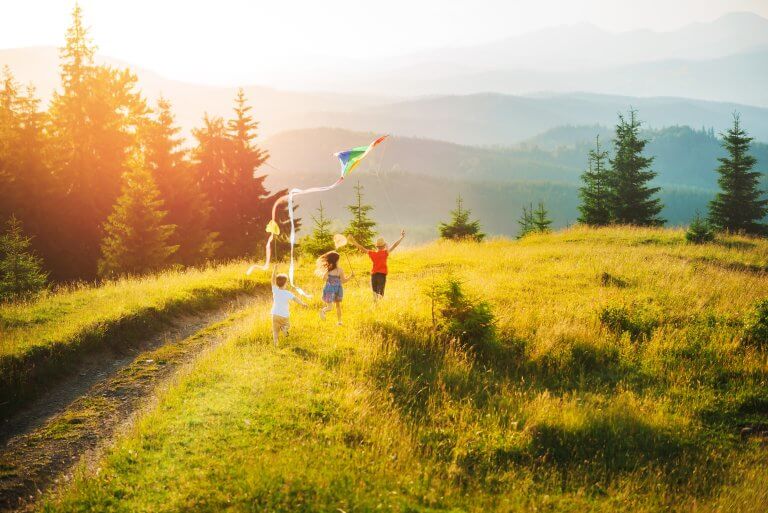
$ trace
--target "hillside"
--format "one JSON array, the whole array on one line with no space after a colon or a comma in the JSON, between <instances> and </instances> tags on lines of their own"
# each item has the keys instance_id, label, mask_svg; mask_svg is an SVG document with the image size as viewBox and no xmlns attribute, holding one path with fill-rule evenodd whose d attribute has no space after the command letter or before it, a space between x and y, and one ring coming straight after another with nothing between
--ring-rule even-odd
<instances>
[{"instance_id":1,"label":"hillside","mask_svg":"<svg viewBox=\"0 0 768 513\"><path fill-rule=\"evenodd\" d=\"M614 125L591 125L587 126L562 126L546 131L515 146L482 148L447 143L428 139L391 136L384 150L371 155L367 167L375 170L399 172L462 180L504 182L522 180L556 181L579 184L589 150L594 147L594 136L600 135L602 144L610 149ZM649 140L646 153L655 156L654 169L658 172L657 183L713 189L717 187L717 158L724 155L719 138L715 133L692 129L686 126L674 126L658 130L643 130L642 135ZM363 133L338 129L321 128L287 131L268 138L263 144L271 156L270 164L287 173L316 174L324 178L337 174L337 162L328 156L343 148L369 143L376 136L367 130ZM758 159L758 168L768 172L768 144L754 142L751 153Z\"/></svg>"},{"instance_id":2,"label":"hillside","mask_svg":"<svg viewBox=\"0 0 768 513\"><path fill-rule=\"evenodd\" d=\"M731 123L733 111L740 112L746 129L760 141L768 141L768 109L738 104L699 101L685 98L661 97L630 97L581 93L545 94L523 96L483 93L481 94L432 96L341 112L310 113L304 120L306 126L323 126L338 127L358 131L374 131L412 137L421 137L471 145L510 145L534 136L549 129L564 125L614 125L618 114L632 107L638 110L641 119L647 128L659 129L670 126L712 127L717 133L726 130Z\"/></svg>"},{"instance_id":3,"label":"hillside","mask_svg":"<svg viewBox=\"0 0 768 513\"><path fill-rule=\"evenodd\" d=\"M482 244L435 244L393 254L386 300L373 310L365 282L347 284L344 327L320 320L315 309L293 309L291 335L277 350L271 346L267 297L225 327L221 343L205 353L158 394L145 411L90 464L83 462L72 480L64 480L45 496L41 511L299 511L490 511L763 512L768 507L765 428L768 417L768 373L765 350L750 334L768 325L765 313L756 315L756 304L768 295L768 285L762 272L768 265L768 245L763 241L729 237L707 246L686 246L681 231L616 228L596 231L575 229L516 242L497 240ZM492 329L462 323L460 315L483 301L496 320ZM451 278L460 280L465 299L448 304L438 292L436 305L429 297ZM322 285L307 261L299 267L298 282L315 292ZM69 436L84 424L58 425L57 436ZM451 321L471 331L451 340ZM350 263L359 273L369 266L360 256Z\"/></svg>"},{"instance_id":4,"label":"hillside","mask_svg":"<svg viewBox=\"0 0 768 513\"><path fill-rule=\"evenodd\" d=\"M732 102L714 102L691 99L690 81L705 87L715 82L711 77L703 79L693 75L678 89L664 89L663 83L648 76L646 81L658 88L625 96L566 92L529 94L525 96L484 92L498 89L491 83L469 94L435 95L441 88L430 89L429 96L416 96L413 86L410 93L397 92L395 85L375 95L351 93L309 92L245 84L244 88L263 135L268 136L287 130L328 126L357 131L373 131L441 140L468 145L511 145L562 125L614 125L618 112L624 112L631 106L637 108L647 127L656 128L678 125L714 128L717 133L727 129L734 111L742 112L745 127L759 140L768 141L768 109ZM230 116L236 88L201 85L171 80L143 67L100 55L99 62L120 67L129 67L139 76L139 87L152 104L161 94L171 101L178 121L188 135L191 128L202 125L203 114ZM0 50L0 66L7 64L21 82L34 84L43 100L47 101L58 83L58 52L54 47ZM737 81L745 87L765 91L758 74L766 67L743 64L741 71L725 67L723 74L727 80L744 75L748 69L750 79ZM565 83L559 76L549 76L537 87L526 91L553 91L550 84ZM614 90L575 83L565 91L588 90L624 92L620 85ZM617 72L622 81L629 76L625 70ZM470 79L473 84L483 83L475 77ZM397 87L407 84L406 76Z\"/></svg>"},{"instance_id":5,"label":"hillside","mask_svg":"<svg viewBox=\"0 0 768 513\"><path fill-rule=\"evenodd\" d=\"M517 220L524 205L544 200L558 228L575 222L577 216L579 178L595 134L602 133L604 145L610 143L610 131L602 127L564 127L545 133L515 148L476 148L422 139L392 137L350 177L364 185L366 198L374 207L373 217L381 224L386 235L395 237L400 227L407 227L419 242L435 237L438 222L446 219L459 193L490 234L517 235ZM719 141L706 131L695 131L685 126L644 133L651 139L647 153L657 156L653 167L660 173L656 181L663 186L661 197L666 207L663 214L671 225L687 224L697 211L704 212L716 186L717 157L722 155ZM338 175L338 164L332 153L346 147L368 144L375 134L350 132L336 129L286 131L265 141L273 168L263 168L268 175L268 184L274 188L314 186L332 182ZM348 220L346 205L352 202L352 184L348 183L334 191L298 198L299 214L311 225L310 216L322 201L327 213L340 226ZM758 168L763 170L768 162L768 145L754 144L753 153L759 160Z\"/></svg>"},{"instance_id":6,"label":"hillside","mask_svg":"<svg viewBox=\"0 0 768 513\"><path fill-rule=\"evenodd\" d=\"M742 53L702 60L672 59L632 63L618 62L609 66L594 68L588 66L562 70L536 68L542 63L530 63L530 67L510 68L507 62L483 69L427 65L420 65L391 72L351 88L349 84L333 84L340 90L361 90L383 94L466 95L490 91L513 95L522 95L545 91L555 93L570 93L575 91L643 97L683 97L700 100L731 102L768 107L768 72L765 65L768 55L765 45ZM593 51L588 55L601 55L605 52Z\"/></svg>"}]
</instances>

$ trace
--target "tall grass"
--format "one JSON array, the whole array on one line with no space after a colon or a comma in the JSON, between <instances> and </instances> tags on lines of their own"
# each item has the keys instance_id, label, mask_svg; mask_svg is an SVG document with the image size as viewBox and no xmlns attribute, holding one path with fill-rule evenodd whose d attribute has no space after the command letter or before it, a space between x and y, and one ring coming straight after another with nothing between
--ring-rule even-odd
<instances>
[{"instance_id":1,"label":"tall grass","mask_svg":"<svg viewBox=\"0 0 768 513\"><path fill-rule=\"evenodd\" d=\"M726 511L741 503L755 512L768 508L768 450L759 436L741 436L743 426L752 426L754 435L768 417L768 359L763 347L745 342L745 327L768 292L768 281L756 268L768 264L767 242L733 237L705 246L687 246L682 230L578 228L516 241L494 240L481 244L437 243L393 255L386 300L373 308L365 284L349 285L345 298L345 327L321 323L315 311L295 310L290 341L278 350L270 349L267 300L229 333L228 341L202 359L161 395L158 404L92 469L82 468L73 483L45 502L45 511L338 511ZM448 276L460 281L465 296L488 302L495 319L493 335L479 344L436 336L429 290ZM299 279L318 291L321 284L306 271ZM355 258L357 272L368 264Z\"/></svg>"},{"instance_id":2,"label":"tall grass","mask_svg":"<svg viewBox=\"0 0 768 513\"><path fill-rule=\"evenodd\" d=\"M44 294L30 301L0 304L0 418L4 417L13 407L31 395L37 387L44 386L51 376L63 373L82 356L93 349L120 348L139 337L145 336L167 324L173 317L210 308L237 294L254 288L255 282L245 280L243 263L232 264L197 270L171 271L140 278L126 278L100 285L79 285Z\"/></svg>"}]
</instances>

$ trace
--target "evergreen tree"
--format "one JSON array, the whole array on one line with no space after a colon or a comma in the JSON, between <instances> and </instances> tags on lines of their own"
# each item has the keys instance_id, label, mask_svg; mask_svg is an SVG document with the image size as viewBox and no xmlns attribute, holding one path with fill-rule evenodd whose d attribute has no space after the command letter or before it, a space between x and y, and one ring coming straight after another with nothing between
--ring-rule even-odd
<instances>
[{"instance_id":1,"label":"evergreen tree","mask_svg":"<svg viewBox=\"0 0 768 513\"><path fill-rule=\"evenodd\" d=\"M598 134L596 138L595 148L589 151L588 162L588 170L581 175L584 185L579 191L581 202L579 206L580 215L577 221L592 226L603 226L609 224L611 219L610 201L611 197L610 180L610 171L607 166L608 152L601 148Z\"/></svg>"},{"instance_id":2,"label":"evergreen tree","mask_svg":"<svg viewBox=\"0 0 768 513\"><path fill-rule=\"evenodd\" d=\"M94 64L94 48L84 24L80 7L76 4L72 16L72 24L66 34L65 46L61 50L61 88L54 93L50 109L50 132L56 158L54 170L63 197L57 201L61 207L59 215L54 218L57 224L56 261L48 262L59 279L88 278L95 276L103 224L120 192L121 182L127 159L136 146L136 135L140 121L146 112L146 105L136 89L137 78L127 70L120 70Z\"/></svg>"},{"instance_id":3,"label":"evergreen tree","mask_svg":"<svg viewBox=\"0 0 768 513\"><path fill-rule=\"evenodd\" d=\"M253 120L242 88L235 99L234 118L225 123L222 118L204 118L204 127L192 131L198 142L194 154L195 168L198 179L212 206L211 225L219 234L222 245L218 256L229 258L244 256L252 253L265 241L264 228L271 217L271 207L277 196L285 194L285 190L270 194L264 186L265 176L256 176L257 169L267 160L267 155L258 148L255 142L258 123ZM287 215L280 215L282 232L287 232ZM300 227L300 219L295 218L296 227ZM285 213L286 206L281 206L281 214Z\"/></svg>"},{"instance_id":4,"label":"evergreen tree","mask_svg":"<svg viewBox=\"0 0 768 513\"><path fill-rule=\"evenodd\" d=\"M614 142L614 159L610 161L612 168L610 175L611 189L611 216L613 221L620 224L655 226L662 225L665 221L657 216L662 210L660 199L652 197L661 189L657 187L649 187L647 183L656 176L655 172L649 169L653 161L653 157L644 157L642 153L648 141L640 137L639 132L641 125L635 110L630 110L629 121L619 114L619 122L616 127L616 136Z\"/></svg>"},{"instance_id":5,"label":"evergreen tree","mask_svg":"<svg viewBox=\"0 0 768 513\"><path fill-rule=\"evenodd\" d=\"M323 206L321 201L319 208L317 209L318 213L317 217L313 215L314 228L312 234L306 237L302 242L301 246L303 251L308 254L316 257L334 249L335 246L333 238L333 234L330 229L332 221L326 217Z\"/></svg>"},{"instance_id":6,"label":"evergreen tree","mask_svg":"<svg viewBox=\"0 0 768 513\"><path fill-rule=\"evenodd\" d=\"M0 81L0 220L7 220L13 215L22 222L27 233L33 234L32 246L35 251L50 259L53 253L49 241L55 237L55 231L51 230L50 220L56 217L58 204L54 181L50 171L48 144L45 134L46 114L40 110L40 102L33 87L29 86L24 90L18 85L9 68L5 66Z\"/></svg>"},{"instance_id":7,"label":"evergreen tree","mask_svg":"<svg viewBox=\"0 0 768 513\"><path fill-rule=\"evenodd\" d=\"M174 225L164 224L166 214L159 192L150 172L146 168L140 157L136 157L129 171L125 174L122 193L104 227L106 235L102 243L102 257L99 263L99 274L103 277L127 274L139 274L159 269L169 263L169 257L178 250L178 246L168 244L175 229Z\"/></svg>"},{"instance_id":8,"label":"evergreen tree","mask_svg":"<svg viewBox=\"0 0 768 513\"><path fill-rule=\"evenodd\" d=\"M533 208L531 204L528 208L524 204L522 213L518 223L520 226L520 231L517 237L519 240L535 230Z\"/></svg>"},{"instance_id":9,"label":"evergreen tree","mask_svg":"<svg viewBox=\"0 0 768 513\"><path fill-rule=\"evenodd\" d=\"M716 229L753 234L766 234L766 225L760 222L768 213L768 199L763 199L763 192L758 189L761 173L752 170L757 161L749 152L752 139L741 127L739 114L734 114L733 126L723 137L723 147L728 151L728 156L719 158L720 164L717 170L720 175L718 180L721 190L710 204L709 220Z\"/></svg>"},{"instance_id":10,"label":"evergreen tree","mask_svg":"<svg viewBox=\"0 0 768 513\"><path fill-rule=\"evenodd\" d=\"M0 239L0 300L12 299L26 296L36 292L45 287L48 276L42 270L42 260L36 256L30 251L31 239L24 235L21 223L15 216L11 216L7 224L7 231Z\"/></svg>"},{"instance_id":11,"label":"evergreen tree","mask_svg":"<svg viewBox=\"0 0 768 513\"><path fill-rule=\"evenodd\" d=\"M240 88L235 99L234 109L235 117L227 122L227 131L233 142L232 151L229 161L229 167L234 188L232 197L237 206L236 216L230 225L222 228L228 230L230 243L228 243L232 250L231 256L245 255L253 252L263 237L264 227L271 217L269 195L264 185L265 175L256 176L256 171L266 161L267 155L255 145L258 124L250 114L252 107L248 105L243 89Z\"/></svg>"},{"instance_id":12,"label":"evergreen tree","mask_svg":"<svg viewBox=\"0 0 768 513\"><path fill-rule=\"evenodd\" d=\"M363 186L358 182L354 188L356 200L354 204L348 205L347 208L352 216L349 226L345 231L345 235L351 235L358 243L367 248L372 247L375 234L375 229L376 223L368 216L373 207L363 203Z\"/></svg>"},{"instance_id":13,"label":"evergreen tree","mask_svg":"<svg viewBox=\"0 0 768 513\"><path fill-rule=\"evenodd\" d=\"M211 208L210 203L195 179L190 165L185 158L185 152L181 149L182 139L178 136L180 129L175 124L170 104L165 98L159 98L154 118L147 119L142 128L141 136L145 152L146 165L151 172L160 192L164 205L168 212L166 222L177 227L169 243L180 246L174 256L174 261L184 265L195 265L212 258L220 243L216 240L218 234L210 231L209 222Z\"/></svg>"},{"instance_id":14,"label":"evergreen tree","mask_svg":"<svg viewBox=\"0 0 768 513\"><path fill-rule=\"evenodd\" d=\"M698 211L697 211L695 216L688 228L685 235L687 241L696 244L700 244L713 241L714 239L714 233L706 220L702 219Z\"/></svg>"},{"instance_id":15,"label":"evergreen tree","mask_svg":"<svg viewBox=\"0 0 768 513\"><path fill-rule=\"evenodd\" d=\"M441 237L445 239L462 240L473 240L479 242L486 236L480 230L480 224L478 220L470 221L471 210L463 208L463 198L459 195L456 201L456 209L451 211L451 221L448 223L440 223L439 228Z\"/></svg>"},{"instance_id":16,"label":"evergreen tree","mask_svg":"<svg viewBox=\"0 0 768 513\"><path fill-rule=\"evenodd\" d=\"M550 227L552 223L551 219L548 217L548 213L544 206L543 202L539 201L537 209L533 212L532 221L533 229L538 232L543 233L551 231Z\"/></svg>"}]
</instances>

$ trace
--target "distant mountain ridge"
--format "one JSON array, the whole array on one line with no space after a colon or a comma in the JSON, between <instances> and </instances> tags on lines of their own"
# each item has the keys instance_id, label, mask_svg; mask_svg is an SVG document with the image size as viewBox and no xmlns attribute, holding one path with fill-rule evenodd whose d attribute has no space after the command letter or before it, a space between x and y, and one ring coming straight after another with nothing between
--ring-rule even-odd
<instances>
[{"instance_id":1,"label":"distant mountain ridge","mask_svg":"<svg viewBox=\"0 0 768 513\"><path fill-rule=\"evenodd\" d=\"M554 27L484 45L445 49L391 58L339 63L339 69L314 69L297 78L301 91L253 85L245 87L264 136L291 129L327 126L360 131L381 131L475 145L510 145L561 125L612 124L617 112L635 106L648 127L659 128L681 124L726 129L731 111L741 111L747 127L757 139L768 141L768 38L768 20L751 13L734 13L709 23L698 23L670 32L634 31L616 34L588 25ZM171 100L180 125L187 130L201 124L202 114L229 115L236 88L201 85L171 80L138 66L129 66L139 75L141 88L151 100L162 94ZM0 65L8 64L21 81L35 83L43 100L48 98L58 82L58 51L54 47L0 50ZM98 61L119 66L128 66L121 60L100 56Z\"/></svg>"},{"instance_id":2,"label":"distant mountain ridge","mask_svg":"<svg viewBox=\"0 0 768 513\"><path fill-rule=\"evenodd\" d=\"M617 113L634 106L648 127L659 128L676 125L714 127L717 132L727 129L733 111L740 111L746 128L759 140L768 141L768 109L737 104L662 97L643 98L585 93L542 93L524 96L489 93L466 95L439 95L402 99L383 96L285 91L259 86L247 86L245 90L263 135L269 136L286 130L327 126L359 131L373 131L442 140L467 145L511 145L556 127L565 125L614 124ZM197 85L173 81L147 70L130 67L139 76L139 86L151 102L161 94L171 101L179 124L187 131L200 124L204 113L229 117L236 88ZM34 48L18 50L0 50L0 65L7 62L20 81L35 83L41 97L47 99L58 84L58 56L55 48ZM127 63L100 57L101 62L125 68Z\"/></svg>"},{"instance_id":3,"label":"distant mountain ridge","mask_svg":"<svg viewBox=\"0 0 768 513\"><path fill-rule=\"evenodd\" d=\"M616 124L617 114L634 107L647 128L661 128L678 125L715 128L716 133L725 130L731 124L733 112L740 112L746 129L759 140L768 141L768 109L728 103L698 101L684 98L643 98L581 93L573 94L541 94L533 96L514 96L491 93L481 94L425 97L390 104L373 106L345 112L310 113L303 118L304 126L324 126L337 127L358 131L376 131L412 137L422 137L469 145L510 145L527 139L552 128L564 125Z\"/></svg>"},{"instance_id":4,"label":"distant mountain ridge","mask_svg":"<svg viewBox=\"0 0 768 513\"><path fill-rule=\"evenodd\" d=\"M435 237L437 222L446 218L459 193L489 233L515 235L518 229L517 222L522 206L540 200L545 203L558 227L574 223L577 216L579 177L586 165L586 155L596 133L609 131L604 127L562 127L539 137L547 141L547 149L532 141L513 148L477 148L430 140L393 136L368 157L340 187L327 193L297 197L298 213L311 225L310 216L322 201L327 215L336 220L338 228L348 220L347 206L353 199L352 185L359 181L364 187L365 198L374 208L373 216L381 225L385 236L394 237L402 226L408 226L412 240L424 241ZM671 225L688 223L696 211L705 212L715 190L717 158L723 153L718 141L710 131L693 130L687 127L674 127L643 134L651 139L647 153L656 157L653 167L660 174L656 182L662 185L660 196L665 205L664 215ZM328 184L338 177L339 167L332 153L350 146L368 144L378 134L353 132L337 129L307 129L281 133L267 139L264 144L270 155L267 183L270 188L308 187ZM763 169L768 165L768 145L756 144L753 151ZM606 148L611 149L609 136L604 138Z\"/></svg>"},{"instance_id":5,"label":"distant mountain ridge","mask_svg":"<svg viewBox=\"0 0 768 513\"><path fill-rule=\"evenodd\" d=\"M479 148L426 139L392 136L385 142L386 146L369 156L362 168L365 172L380 176L395 173L480 182L541 181L578 184L596 135L600 135L603 146L612 153L612 127L593 125L555 128L514 147ZM696 130L685 126L643 131L643 136L649 139L646 154L655 158L652 168L658 172L656 183L713 190L717 187L717 158L724 155L719 138L711 130ZM338 164L331 154L345 147L368 144L377 134L326 128L288 131L268 138L263 145L270 155L270 164L281 171L270 178L278 187L288 186L293 175L301 175L321 183L338 175ZM768 144L753 143L751 152L758 160L757 169L768 174Z\"/></svg>"},{"instance_id":6,"label":"distant mountain ridge","mask_svg":"<svg viewBox=\"0 0 768 513\"><path fill-rule=\"evenodd\" d=\"M615 33L588 23L583 23L547 28L486 44L426 52L412 56L413 60L460 63L477 67L516 68L534 68L544 70L563 70L590 67L597 68L622 64L676 59L689 60L705 60L725 57L768 45L768 20L752 12L732 12L707 23L693 23L676 30L666 31L655 31L644 29Z\"/></svg>"},{"instance_id":7,"label":"distant mountain ridge","mask_svg":"<svg viewBox=\"0 0 768 513\"><path fill-rule=\"evenodd\" d=\"M336 79L324 81L306 77L312 87L344 91L395 94L469 94L489 91L508 94L524 94L536 91L568 92L581 91L638 96L676 96L768 106L768 20L750 12L735 12L708 23L695 23L677 30L662 32L643 30L614 33L586 23L548 28L486 44L441 49L393 58L361 62L354 66L354 73L342 69L326 74Z\"/></svg>"}]
</instances>

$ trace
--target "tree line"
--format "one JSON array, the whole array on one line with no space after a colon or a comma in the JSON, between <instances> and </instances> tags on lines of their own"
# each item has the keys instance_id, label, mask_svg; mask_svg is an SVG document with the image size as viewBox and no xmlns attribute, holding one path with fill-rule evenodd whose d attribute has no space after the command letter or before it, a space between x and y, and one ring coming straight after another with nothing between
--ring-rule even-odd
<instances>
[{"instance_id":1,"label":"tree line","mask_svg":"<svg viewBox=\"0 0 768 513\"><path fill-rule=\"evenodd\" d=\"M661 188L648 185L657 175L651 168L654 158L645 156L643 152L648 141L640 135L641 124L635 110L630 110L628 118L620 114L613 142L613 157L601 146L599 135L596 139L595 146L588 154L588 168L581 176L584 185L580 188L579 222L592 226L604 226L610 224L625 224L645 226L658 226L666 222L658 216L662 209L661 201L655 196ZM707 219L703 219L697 214L691 225L698 230L708 226L715 230L753 235L768 235L768 230L763 220L768 213L768 201L759 187L762 173L754 170L757 160L749 153L752 140L741 126L740 117L735 112L732 127L722 135L722 145L728 155L719 158L718 177L719 191L710 203Z\"/></svg>"},{"instance_id":2,"label":"tree line","mask_svg":"<svg viewBox=\"0 0 768 513\"><path fill-rule=\"evenodd\" d=\"M579 191L580 200L578 222L590 226L605 226L613 224L645 226L662 226L666 221L659 216L664 206L656 195L662 189L649 184L658 175L651 168L655 158L644 154L648 140L641 135L641 122L633 108L626 117L620 113L613 143L613 156L602 146L598 135L593 149L588 152L588 168L581 176L583 184ZM757 160L749 151L753 140L742 127L739 114L734 112L733 125L722 137L722 145L728 155L718 158L718 182L720 189L710 204L706 219L697 213L691 221L686 236L689 241L699 243L713 240L716 231L762 236L768 235L768 227L763 221L768 213L768 201L760 187L762 173L754 170ZM480 241L484 238L478 221L469 222L470 211L464 208L462 198L458 197L456 209L451 212L451 221L440 225L439 230L442 238ZM543 202L539 201L536 210L532 204L524 207L518 223L520 227L518 238L537 232L548 233L552 222Z\"/></svg>"},{"instance_id":3,"label":"tree line","mask_svg":"<svg viewBox=\"0 0 768 513\"><path fill-rule=\"evenodd\" d=\"M7 225L1 259L27 246L43 259L47 273L56 281L86 280L149 271L173 265L196 265L212 258L225 259L249 256L263 246L263 234L274 198L286 191L268 191L258 170L269 156L256 145L257 126L242 88L234 99L231 119L205 115L201 126L192 131L194 143L187 149L169 102L162 97L151 107L137 88L137 77L128 70L95 64L95 47L85 27L80 6L76 6L60 52L60 82L46 110L42 108L33 86L21 87L8 67L3 70L0 85L0 217Z\"/></svg>"}]
</instances>

